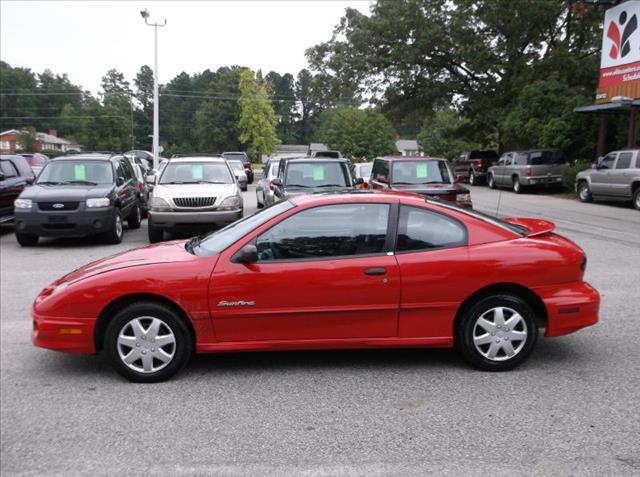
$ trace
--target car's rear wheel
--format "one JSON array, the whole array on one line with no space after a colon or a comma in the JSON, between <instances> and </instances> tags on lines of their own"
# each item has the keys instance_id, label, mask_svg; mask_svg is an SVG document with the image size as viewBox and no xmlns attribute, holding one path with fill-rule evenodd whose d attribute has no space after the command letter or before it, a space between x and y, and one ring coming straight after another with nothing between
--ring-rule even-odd
<instances>
[{"instance_id":1,"label":"car's rear wheel","mask_svg":"<svg viewBox=\"0 0 640 477\"><path fill-rule=\"evenodd\" d=\"M577 196L578 194L578 199L582 202L588 203L593 201L593 197L588 184L586 181L581 181L578 185L578 189Z\"/></svg>"},{"instance_id":2,"label":"car's rear wheel","mask_svg":"<svg viewBox=\"0 0 640 477\"><path fill-rule=\"evenodd\" d=\"M26 233L16 232L16 239L19 244L24 247L34 246L38 243L39 237L38 235Z\"/></svg>"},{"instance_id":3,"label":"car's rear wheel","mask_svg":"<svg viewBox=\"0 0 640 477\"><path fill-rule=\"evenodd\" d=\"M470 364L478 369L490 371L504 371L512 369L522 363L529 355L533 349L537 340L538 331L533 310L527 303L518 297L510 295L495 295L480 300L465 310L458 323L455 332L455 341L456 347Z\"/></svg>"},{"instance_id":4,"label":"car's rear wheel","mask_svg":"<svg viewBox=\"0 0 640 477\"><path fill-rule=\"evenodd\" d=\"M113 223L111 229L105 233L105 241L110 244L118 244L122 242L124 226L122 217L120 211L116 210L114 214Z\"/></svg>"},{"instance_id":5,"label":"car's rear wheel","mask_svg":"<svg viewBox=\"0 0 640 477\"><path fill-rule=\"evenodd\" d=\"M148 236L150 243L157 243L162 241L164 237L164 232L162 228L156 227L149 223L148 226Z\"/></svg>"},{"instance_id":6,"label":"car's rear wheel","mask_svg":"<svg viewBox=\"0 0 640 477\"><path fill-rule=\"evenodd\" d=\"M634 192L633 197L633 204L635 209L640 210L640 187L637 187Z\"/></svg>"},{"instance_id":7,"label":"car's rear wheel","mask_svg":"<svg viewBox=\"0 0 640 477\"><path fill-rule=\"evenodd\" d=\"M256 196L257 208L260 209L264 207L264 203L260 201L260 195L259 191L256 191Z\"/></svg>"},{"instance_id":8,"label":"car's rear wheel","mask_svg":"<svg viewBox=\"0 0 640 477\"><path fill-rule=\"evenodd\" d=\"M192 353L193 347L191 333L182 319L171 308L158 303L142 302L127 306L114 316L107 328L104 345L108 357L115 370L130 381L147 383L167 380L181 370L187 363Z\"/></svg>"},{"instance_id":9,"label":"car's rear wheel","mask_svg":"<svg viewBox=\"0 0 640 477\"><path fill-rule=\"evenodd\" d=\"M475 185L477 184L477 180L475 174L473 170L470 170L469 173L469 184L471 185Z\"/></svg>"},{"instance_id":10,"label":"car's rear wheel","mask_svg":"<svg viewBox=\"0 0 640 477\"><path fill-rule=\"evenodd\" d=\"M512 180L512 184L513 192L517 194L523 193L522 192L522 185L521 185L519 177L515 176Z\"/></svg>"},{"instance_id":11,"label":"car's rear wheel","mask_svg":"<svg viewBox=\"0 0 640 477\"><path fill-rule=\"evenodd\" d=\"M489 174L488 179L488 185L490 189L495 189L496 187L494 176L491 174Z\"/></svg>"},{"instance_id":12,"label":"car's rear wheel","mask_svg":"<svg viewBox=\"0 0 640 477\"><path fill-rule=\"evenodd\" d=\"M134 208L127 219L127 222L130 229L136 229L140 228L141 223L142 219L142 212L139 204L136 204Z\"/></svg>"}]
</instances>

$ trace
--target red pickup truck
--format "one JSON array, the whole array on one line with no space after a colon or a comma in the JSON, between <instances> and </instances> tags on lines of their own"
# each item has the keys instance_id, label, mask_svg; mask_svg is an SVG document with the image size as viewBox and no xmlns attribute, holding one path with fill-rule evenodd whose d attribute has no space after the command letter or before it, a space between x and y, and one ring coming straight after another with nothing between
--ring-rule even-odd
<instances>
[{"instance_id":1,"label":"red pickup truck","mask_svg":"<svg viewBox=\"0 0 640 477\"><path fill-rule=\"evenodd\" d=\"M498 155L496 151L490 150L477 150L462 153L454 162L454 171L456 176L461 176L472 185L476 185L482 182L486 182L488 168L495 164L498 160Z\"/></svg>"}]
</instances>

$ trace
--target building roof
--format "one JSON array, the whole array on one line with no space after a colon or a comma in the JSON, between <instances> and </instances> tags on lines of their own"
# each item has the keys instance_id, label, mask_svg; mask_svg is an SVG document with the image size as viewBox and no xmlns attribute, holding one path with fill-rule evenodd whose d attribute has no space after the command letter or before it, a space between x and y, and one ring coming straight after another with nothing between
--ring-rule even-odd
<instances>
[{"instance_id":1,"label":"building roof","mask_svg":"<svg viewBox=\"0 0 640 477\"><path fill-rule=\"evenodd\" d=\"M573 111L580 113L609 112L613 113L617 112L628 111L634 108L640 108L640 100L637 99L632 101L626 101L614 102L602 104L588 105L575 107Z\"/></svg>"},{"instance_id":2,"label":"building roof","mask_svg":"<svg viewBox=\"0 0 640 477\"><path fill-rule=\"evenodd\" d=\"M36 140L45 144L50 144L73 145L78 145L73 142L63 138L51 135L47 133L40 132L36 132ZM0 137L1 136L12 134L19 134L21 131L14 129L10 129L0 133Z\"/></svg>"},{"instance_id":3,"label":"building roof","mask_svg":"<svg viewBox=\"0 0 640 477\"><path fill-rule=\"evenodd\" d=\"M308 145L297 145L289 144L287 145L276 145L276 149L278 153L296 153L307 154L309 147Z\"/></svg>"},{"instance_id":4,"label":"building roof","mask_svg":"<svg viewBox=\"0 0 640 477\"><path fill-rule=\"evenodd\" d=\"M417 140L411 139L401 139L396 141L396 149L401 152L407 150L412 151L416 151L421 150Z\"/></svg>"}]
</instances>

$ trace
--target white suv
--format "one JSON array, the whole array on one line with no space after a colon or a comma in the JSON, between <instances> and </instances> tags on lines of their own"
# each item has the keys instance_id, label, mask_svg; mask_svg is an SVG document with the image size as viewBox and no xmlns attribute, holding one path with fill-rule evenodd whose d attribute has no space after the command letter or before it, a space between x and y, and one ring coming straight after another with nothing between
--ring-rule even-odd
<instances>
[{"instance_id":1,"label":"white suv","mask_svg":"<svg viewBox=\"0 0 640 477\"><path fill-rule=\"evenodd\" d=\"M150 242L155 243L163 240L163 232L187 225L222 227L243 217L243 202L240 189L233 173L224 158L212 156L213 157L188 157L172 158L161 171L159 177L150 178L155 184L149 203L148 234Z\"/></svg>"}]
</instances>

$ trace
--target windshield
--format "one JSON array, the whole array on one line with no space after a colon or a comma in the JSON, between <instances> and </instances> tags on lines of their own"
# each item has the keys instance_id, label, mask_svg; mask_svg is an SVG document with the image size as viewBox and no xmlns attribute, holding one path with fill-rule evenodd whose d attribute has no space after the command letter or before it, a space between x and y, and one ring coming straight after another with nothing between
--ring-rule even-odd
<instances>
[{"instance_id":1,"label":"windshield","mask_svg":"<svg viewBox=\"0 0 640 477\"><path fill-rule=\"evenodd\" d=\"M290 187L301 187L310 188L335 186L340 187L350 186L349 179L349 174L345 163L339 162L319 162L318 160L309 162L290 162L286 170L286 175L285 184Z\"/></svg>"},{"instance_id":2,"label":"windshield","mask_svg":"<svg viewBox=\"0 0 640 477\"><path fill-rule=\"evenodd\" d=\"M227 184L232 184L234 181L225 163L221 162L195 162L169 162L164 169L160 179L159 184L189 184L204 183Z\"/></svg>"},{"instance_id":3,"label":"windshield","mask_svg":"<svg viewBox=\"0 0 640 477\"><path fill-rule=\"evenodd\" d=\"M428 160L406 161L402 160L393 162L392 177L392 184L420 184L443 183L448 184L452 183L451 175L445 162L437 160Z\"/></svg>"},{"instance_id":4,"label":"windshield","mask_svg":"<svg viewBox=\"0 0 640 477\"><path fill-rule=\"evenodd\" d=\"M519 235L524 236L528 235L528 231L525 227L504 221L494 216L480 212L475 209L471 209L459 206L451 202L441 200L433 198L428 198L425 202L436 204L440 206L452 209L491 224L508 230Z\"/></svg>"},{"instance_id":5,"label":"windshield","mask_svg":"<svg viewBox=\"0 0 640 477\"><path fill-rule=\"evenodd\" d=\"M241 160L234 159L232 160L227 160L228 163L231 168L235 171L245 172L244 171L244 166Z\"/></svg>"},{"instance_id":6,"label":"windshield","mask_svg":"<svg viewBox=\"0 0 640 477\"><path fill-rule=\"evenodd\" d=\"M62 161L49 161L40 174L37 181L38 184L48 183L51 184L113 184L113 169L110 161L72 160L64 160Z\"/></svg>"},{"instance_id":7,"label":"windshield","mask_svg":"<svg viewBox=\"0 0 640 477\"><path fill-rule=\"evenodd\" d=\"M362 165L358 168L359 176L360 177L365 178L369 178L371 175L372 168L372 164L365 164L367 165Z\"/></svg>"},{"instance_id":8,"label":"windshield","mask_svg":"<svg viewBox=\"0 0 640 477\"><path fill-rule=\"evenodd\" d=\"M277 162L271 162L270 166L269 167L268 177L272 179L276 177L278 173L279 167L279 162L275 161Z\"/></svg>"},{"instance_id":9,"label":"windshield","mask_svg":"<svg viewBox=\"0 0 640 477\"><path fill-rule=\"evenodd\" d=\"M208 235L199 242L198 246L193 249L194 255L205 256L210 256L221 252L253 230L280 214L294 207L292 203L288 201L282 201L264 209L259 210L255 213L231 224L219 230Z\"/></svg>"},{"instance_id":10,"label":"windshield","mask_svg":"<svg viewBox=\"0 0 640 477\"><path fill-rule=\"evenodd\" d=\"M535 151L530 154L529 161L530 165L543 165L562 164L566 163L566 158L563 152L558 150L552 150L550 151Z\"/></svg>"}]
</instances>

